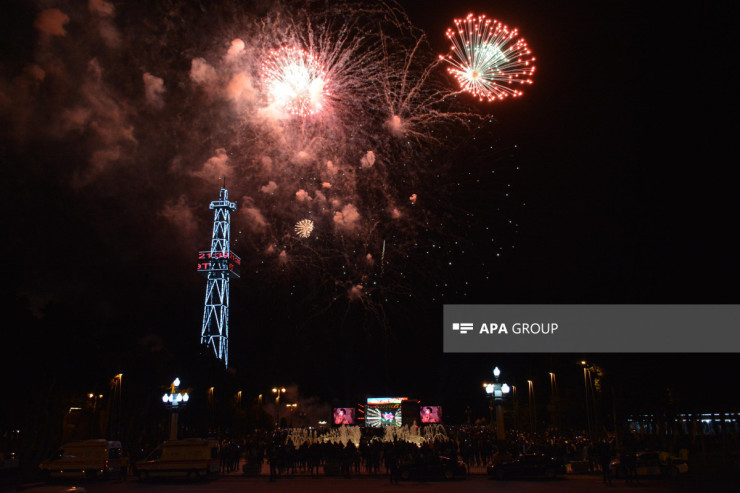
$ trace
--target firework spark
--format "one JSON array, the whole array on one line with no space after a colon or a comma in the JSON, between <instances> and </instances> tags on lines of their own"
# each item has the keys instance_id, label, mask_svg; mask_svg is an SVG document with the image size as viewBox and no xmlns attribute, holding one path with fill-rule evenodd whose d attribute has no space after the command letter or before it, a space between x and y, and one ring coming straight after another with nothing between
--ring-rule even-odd
<instances>
[{"instance_id":1,"label":"firework spark","mask_svg":"<svg viewBox=\"0 0 740 493\"><path fill-rule=\"evenodd\" d=\"M464 20L454 19L455 27L447 30L446 35L452 44L449 54L442 58L452 66L448 70L458 81L462 91L469 92L482 101L503 100L509 96L517 97L524 93L516 87L526 84L532 84L532 76L535 70L534 60L524 38L518 37L518 29L511 29L495 19L488 19L484 14L475 18L471 12Z\"/></svg>"},{"instance_id":2,"label":"firework spark","mask_svg":"<svg viewBox=\"0 0 740 493\"><path fill-rule=\"evenodd\" d=\"M389 3L367 4L326 3L324 9L293 9L285 5L252 22L250 18L229 36L231 46L246 46L226 60L223 52L194 54L206 60L225 61L214 65L219 81L233 80L240 74L258 74L253 89L258 93L249 101L231 99L240 119L223 122L235 136L228 149L233 159L233 179L247 196L241 202L250 204L250 216L236 215L234 219L246 233L242 239L256 246L257 251L266 252L274 245L273 253L253 256L261 275L275 277L275 268L291 277L305 274L312 278L337 282L339 297L369 304L388 301L384 293L405 293L408 273L399 268L412 250L419 248L419 236L445 226L432 218L436 194L426 195L430 183L440 180L443 147L452 148L449 137L462 129L471 133L483 119L453 95L458 91L439 68L443 63L429 44L426 35L412 24L403 11ZM311 218L313 230L296 223L296 218ZM315 228L323 233L313 242L300 241L311 236ZM425 201L417 203L415 193L424 193ZM287 253L278 260L275 252ZM247 88L238 94L253 94Z\"/></svg>"},{"instance_id":3,"label":"firework spark","mask_svg":"<svg viewBox=\"0 0 740 493\"><path fill-rule=\"evenodd\" d=\"M233 247L244 257L244 271L270 283L302 277L318 283L309 289L311 296L385 304L410 295L409 284L417 282L408 266L412 254L433 242L435 252L440 243L429 236L449 238L447 213L435 208L452 193L446 185L458 136L476 133L483 122L455 93L459 92L439 66L445 63L395 1L358 3L329 0L313 2L277 2L257 15L238 2L216 0L207 14L181 3L165 14L170 21L143 26L129 20L139 18L146 2L129 2L115 14L121 18L119 39L135 56L136 64L114 49L104 57L94 50L99 33L96 29L78 30L53 38L64 56L56 62L49 44L39 48L42 54L23 75L14 107L20 115L39 91L38 105L49 96L51 120L39 113L36 132L20 128L17 134L72 138L84 134L87 144L78 146L73 179L78 187L109 179L112 173L173 177L170 191L157 196L159 211L183 236L195 241L196 204L210 201L214 190L225 176L241 207L233 219ZM41 84L45 77L61 67L72 76ZM67 43L86 48L80 53L65 49ZM56 92L70 95L67 99L50 98ZM1 88L15 87L0 76ZM128 86L124 81L138 81L141 87ZM296 220L311 217L311 226Z\"/></svg>"},{"instance_id":4,"label":"firework spark","mask_svg":"<svg viewBox=\"0 0 740 493\"><path fill-rule=\"evenodd\" d=\"M320 112L325 103L325 99L329 94L329 80L325 70L321 65L316 57L304 50L296 47L282 47L269 53L268 58L263 62L262 71L268 94L277 105L289 113L297 116L304 117Z\"/></svg>"},{"instance_id":5,"label":"firework spark","mask_svg":"<svg viewBox=\"0 0 740 493\"><path fill-rule=\"evenodd\" d=\"M311 234L314 229L314 222L308 219L304 219L295 224L295 231L300 237L305 238L309 238Z\"/></svg>"}]
</instances>

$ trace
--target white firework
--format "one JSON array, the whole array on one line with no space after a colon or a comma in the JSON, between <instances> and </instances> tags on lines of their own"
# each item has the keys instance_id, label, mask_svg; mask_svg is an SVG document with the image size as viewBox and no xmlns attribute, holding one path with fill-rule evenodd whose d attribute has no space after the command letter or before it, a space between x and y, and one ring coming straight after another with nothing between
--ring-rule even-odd
<instances>
[{"instance_id":1,"label":"white firework","mask_svg":"<svg viewBox=\"0 0 740 493\"><path fill-rule=\"evenodd\" d=\"M264 77L270 96L275 103L286 111L294 115L305 117L319 112L323 108L325 98L329 93L328 89L329 81L325 71L316 58L304 50L296 47L283 47L277 50L272 50L262 67Z\"/></svg>"},{"instance_id":2,"label":"white firework","mask_svg":"<svg viewBox=\"0 0 740 493\"><path fill-rule=\"evenodd\" d=\"M300 237L305 238L309 238L314 228L314 222L309 219L304 219L295 224L295 231Z\"/></svg>"}]
</instances>

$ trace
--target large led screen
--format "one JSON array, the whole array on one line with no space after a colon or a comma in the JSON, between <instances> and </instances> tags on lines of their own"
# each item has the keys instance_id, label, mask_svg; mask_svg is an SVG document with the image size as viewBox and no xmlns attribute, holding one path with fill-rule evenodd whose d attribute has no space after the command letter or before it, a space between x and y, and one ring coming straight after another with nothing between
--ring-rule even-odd
<instances>
[{"instance_id":1,"label":"large led screen","mask_svg":"<svg viewBox=\"0 0 740 493\"><path fill-rule=\"evenodd\" d=\"M333 414L333 423L336 425L355 425L355 408L335 408Z\"/></svg>"},{"instance_id":2,"label":"large led screen","mask_svg":"<svg viewBox=\"0 0 740 493\"><path fill-rule=\"evenodd\" d=\"M385 427L389 426L400 427L402 424L402 403L408 399L404 397L394 398L382 397L384 398L368 398L367 401L365 422L367 427Z\"/></svg>"},{"instance_id":3,"label":"large led screen","mask_svg":"<svg viewBox=\"0 0 740 493\"><path fill-rule=\"evenodd\" d=\"M442 410L441 406L422 406L420 410L421 422L424 423L442 423Z\"/></svg>"}]
</instances>

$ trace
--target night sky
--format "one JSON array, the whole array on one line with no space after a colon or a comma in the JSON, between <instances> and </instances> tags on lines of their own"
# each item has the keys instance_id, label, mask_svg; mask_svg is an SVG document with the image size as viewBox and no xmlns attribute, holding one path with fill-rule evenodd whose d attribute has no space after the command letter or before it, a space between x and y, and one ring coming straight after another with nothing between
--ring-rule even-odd
<instances>
[{"instance_id":1,"label":"night sky","mask_svg":"<svg viewBox=\"0 0 740 493\"><path fill-rule=\"evenodd\" d=\"M247 21L268 14L272 2L256 2L249 9L230 2L162 2L149 9L143 3L67 2L14 2L0 21L0 158L3 169L2 211L4 239L2 379L17 396L53 376L60 387L81 393L144 361L158 361L157 379L193 372L192 357L198 350L205 280L195 273L196 251L209 248L212 216L207 204L217 198L222 174L239 209L232 219L232 248L246 261L241 280L231 283L231 359L236 378L255 396L277 384L298 386L300 394L350 406L370 395L405 395L444 405L459 419L465 403L485 407L480 387L496 363L510 381L523 385L529 377L545 390L548 370L561 374L561 386L582 384L579 359L595 361L617 381L621 394L646 407L669 386L686 407L736 411L738 399L724 390L725 375L734 374L736 355L442 355L442 303L737 303L737 196L731 174L736 166L737 98L730 90L728 49L737 8L724 1L685 12L624 2L402 2L411 22L426 33L432 59L449 48L444 32L454 18L480 12L519 28L538 60L533 84L520 99L488 104L461 94L455 104L480 117L468 128L450 122L424 122L418 130L445 135L437 147L423 137L409 145L378 135L372 121L349 118L383 108L362 109L361 89L340 108L344 116L318 129L309 125L269 141L256 123L249 101L224 98L212 87L228 85L226 51L235 37L245 38ZM308 210L295 189L313 193L312 210L320 231L310 242L298 242L291 228ZM333 156L338 167L354 165L353 179L323 187L328 178L309 171ZM69 17L62 34L39 22L42 11L55 7ZM322 217L316 187L338 200ZM195 78L193 61L199 57L213 66ZM325 131L331 144L315 145L306 135ZM359 160L372 149L378 162L366 171ZM260 189L274 179L278 190L274 199ZM389 248L381 272L380 246L385 239ZM437 81L454 83L439 66ZM247 43L249 55L268 48ZM416 204L405 199L417 192Z\"/></svg>"}]
</instances>

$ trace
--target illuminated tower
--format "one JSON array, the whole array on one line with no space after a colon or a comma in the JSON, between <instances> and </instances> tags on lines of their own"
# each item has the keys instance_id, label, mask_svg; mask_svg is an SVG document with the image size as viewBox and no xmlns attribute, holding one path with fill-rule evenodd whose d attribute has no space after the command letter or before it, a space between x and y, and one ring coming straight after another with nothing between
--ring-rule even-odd
<instances>
[{"instance_id":1,"label":"illuminated tower","mask_svg":"<svg viewBox=\"0 0 740 493\"><path fill-rule=\"evenodd\" d=\"M207 350L212 350L216 357L224 362L224 366L228 367L229 286L231 278L239 278L238 268L241 262L240 258L230 251L230 218L231 212L236 210L236 203L228 200L228 192L224 185L217 200L210 203L210 209L214 211L214 218L212 240L210 251L199 251L197 271L207 279L201 336L201 343L207 346Z\"/></svg>"}]
</instances>

